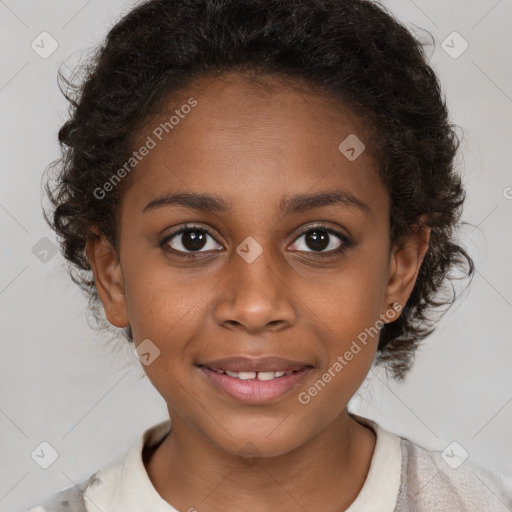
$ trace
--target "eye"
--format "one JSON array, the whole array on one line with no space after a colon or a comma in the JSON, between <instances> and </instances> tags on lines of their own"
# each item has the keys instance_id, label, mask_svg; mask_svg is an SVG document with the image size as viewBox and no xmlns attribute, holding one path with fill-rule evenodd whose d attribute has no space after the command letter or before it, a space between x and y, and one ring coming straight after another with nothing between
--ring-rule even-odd
<instances>
[{"instance_id":1,"label":"eye","mask_svg":"<svg viewBox=\"0 0 512 512\"><path fill-rule=\"evenodd\" d=\"M204 252L208 250L223 249L205 229L199 227L194 225L187 225L163 239L160 245L169 250L169 246L173 251L187 255L187 253L191 254L199 252Z\"/></svg>"},{"instance_id":2,"label":"eye","mask_svg":"<svg viewBox=\"0 0 512 512\"><path fill-rule=\"evenodd\" d=\"M350 246L350 240L343 234L333 229L323 225L318 225L307 229L296 239L293 245L296 251L313 253L315 257L326 258L341 254ZM166 250L186 257L194 257L198 254L212 250L220 250L224 247L217 243L207 230L195 225L185 225L175 232L167 236L161 241L160 246Z\"/></svg>"},{"instance_id":3,"label":"eye","mask_svg":"<svg viewBox=\"0 0 512 512\"><path fill-rule=\"evenodd\" d=\"M318 253L318 256L322 257L326 257L341 253L350 246L350 241L345 235L333 229L323 225L318 225L308 229L299 236L294 243L295 249L299 251ZM311 251L307 251L308 247L312 249ZM302 239L304 240L298 243Z\"/></svg>"}]
</instances>

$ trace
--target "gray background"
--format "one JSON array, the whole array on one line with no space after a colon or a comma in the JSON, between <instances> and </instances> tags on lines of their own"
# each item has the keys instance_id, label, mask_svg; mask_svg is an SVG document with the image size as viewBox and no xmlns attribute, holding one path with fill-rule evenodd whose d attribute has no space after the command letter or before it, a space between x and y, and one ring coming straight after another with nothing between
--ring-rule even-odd
<instances>
[{"instance_id":1,"label":"gray background","mask_svg":"<svg viewBox=\"0 0 512 512\"><path fill-rule=\"evenodd\" d=\"M58 156L56 132L65 119L67 106L56 86L57 68L64 62L71 67L82 51L99 43L130 2L115 0L22 1L0 0L0 88L1 122L0 153L1 178L0 195L1 261L0 284L0 331L2 352L0 378L0 510L11 510L26 506L77 482L124 453L143 429L167 417L163 401L149 383L138 362L124 343L113 344L92 332L85 317L86 302L67 275L60 254L51 255L55 239L41 215L41 178L44 167ZM382 426L430 448L442 449L455 440L469 453L470 459L512 477L512 342L512 257L512 177L509 154L511 145L512 79L510 60L512 9L511 0L454 1L394 0L385 3L397 17L424 39L419 26L435 36L435 46L430 48L431 61L444 86L452 119L465 133L460 159L468 195L463 219L473 225L461 231L461 241L477 263L477 273L470 289L443 319L439 328L418 352L414 368L404 383L387 382L382 370L371 374L351 403L351 410L378 421ZM58 457L48 469L42 469L30 455L45 440L58 451ZM30 45L45 30L59 43L56 51L44 60ZM457 59L452 57L462 49L462 41L449 35L456 30L470 45ZM451 57L443 48L442 41L453 47Z\"/></svg>"}]
</instances>

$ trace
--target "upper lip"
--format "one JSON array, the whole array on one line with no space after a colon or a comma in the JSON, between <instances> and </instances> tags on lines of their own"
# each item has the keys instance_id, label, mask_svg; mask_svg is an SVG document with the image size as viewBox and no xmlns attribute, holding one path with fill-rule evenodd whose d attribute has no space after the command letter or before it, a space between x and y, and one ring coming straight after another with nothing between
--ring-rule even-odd
<instances>
[{"instance_id":1,"label":"upper lip","mask_svg":"<svg viewBox=\"0 0 512 512\"><path fill-rule=\"evenodd\" d=\"M313 366L307 362L286 359L274 356L270 356L257 358L245 356L237 356L218 359L198 364L212 369L232 371L238 372L239 371L249 372L266 371L288 371L299 370L305 367Z\"/></svg>"}]
</instances>

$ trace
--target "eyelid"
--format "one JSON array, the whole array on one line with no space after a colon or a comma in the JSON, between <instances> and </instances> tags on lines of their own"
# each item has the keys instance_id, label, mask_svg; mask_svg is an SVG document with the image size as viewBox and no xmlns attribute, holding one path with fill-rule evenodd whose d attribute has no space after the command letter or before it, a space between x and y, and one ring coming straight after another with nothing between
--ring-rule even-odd
<instances>
[{"instance_id":1,"label":"eyelid","mask_svg":"<svg viewBox=\"0 0 512 512\"><path fill-rule=\"evenodd\" d=\"M169 234L164 236L158 246L165 247L170 240L178 236L184 232L196 230L201 231L205 233L215 241L218 245L222 245L217 240L215 236L211 233L209 229L204 227L199 224L191 223L186 223ZM169 251L178 254L192 255L205 253L205 251L188 252L182 251L178 251L174 249L169 249Z\"/></svg>"},{"instance_id":2,"label":"eyelid","mask_svg":"<svg viewBox=\"0 0 512 512\"><path fill-rule=\"evenodd\" d=\"M302 235L311 231L315 229L320 229L336 236L343 240L348 240L348 236L345 235L341 232L334 228L328 226L320 222L318 224L310 225L306 226L305 228L300 230L299 234L297 236L294 240L295 241Z\"/></svg>"},{"instance_id":3,"label":"eyelid","mask_svg":"<svg viewBox=\"0 0 512 512\"><path fill-rule=\"evenodd\" d=\"M339 238L342 243L341 248L325 252L305 251L307 252L321 257L336 254L336 252L340 252L351 245L351 242L348 236L337 230L321 223L310 225L308 225L301 229L297 236L293 239L292 244L296 242L300 237L307 233L316 229L320 229ZM217 244L221 245L210 231L210 230L198 224L187 223L168 235L165 236L159 245L163 247L167 244L168 241L186 231L192 230L196 229L205 233L213 239ZM190 252L182 251L178 251L174 249L168 250L176 254L191 256L202 254L208 254L207 251L195 251ZM300 253L304 251L296 251Z\"/></svg>"},{"instance_id":4,"label":"eyelid","mask_svg":"<svg viewBox=\"0 0 512 512\"><path fill-rule=\"evenodd\" d=\"M324 252L306 251L304 252L315 255L315 257L324 258L332 257L338 255L342 253L352 245L351 239L348 236L334 228L328 226L322 223L307 226L302 230L300 232L293 242L294 243L305 234L314 230L317 229L324 231L338 238L341 242L340 247L336 249ZM305 251L296 251L300 253Z\"/></svg>"}]
</instances>

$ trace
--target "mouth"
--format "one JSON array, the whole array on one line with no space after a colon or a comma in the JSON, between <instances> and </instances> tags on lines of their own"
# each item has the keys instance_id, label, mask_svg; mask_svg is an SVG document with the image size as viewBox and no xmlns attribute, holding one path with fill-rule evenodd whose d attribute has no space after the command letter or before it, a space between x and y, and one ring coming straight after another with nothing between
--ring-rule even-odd
<instances>
[{"instance_id":1,"label":"mouth","mask_svg":"<svg viewBox=\"0 0 512 512\"><path fill-rule=\"evenodd\" d=\"M241 402L253 404L258 404L274 402L282 398L296 388L312 370L313 366L306 362L289 360L277 357L255 358L240 356L196 364L211 385L225 397L226 395Z\"/></svg>"},{"instance_id":2,"label":"mouth","mask_svg":"<svg viewBox=\"0 0 512 512\"><path fill-rule=\"evenodd\" d=\"M232 378L236 378L240 380L251 380L268 381L295 373L300 370L285 371L283 370L277 371L254 371L250 372L244 371L236 371L224 370L212 368L207 367L208 369L217 373L227 375Z\"/></svg>"}]
</instances>

